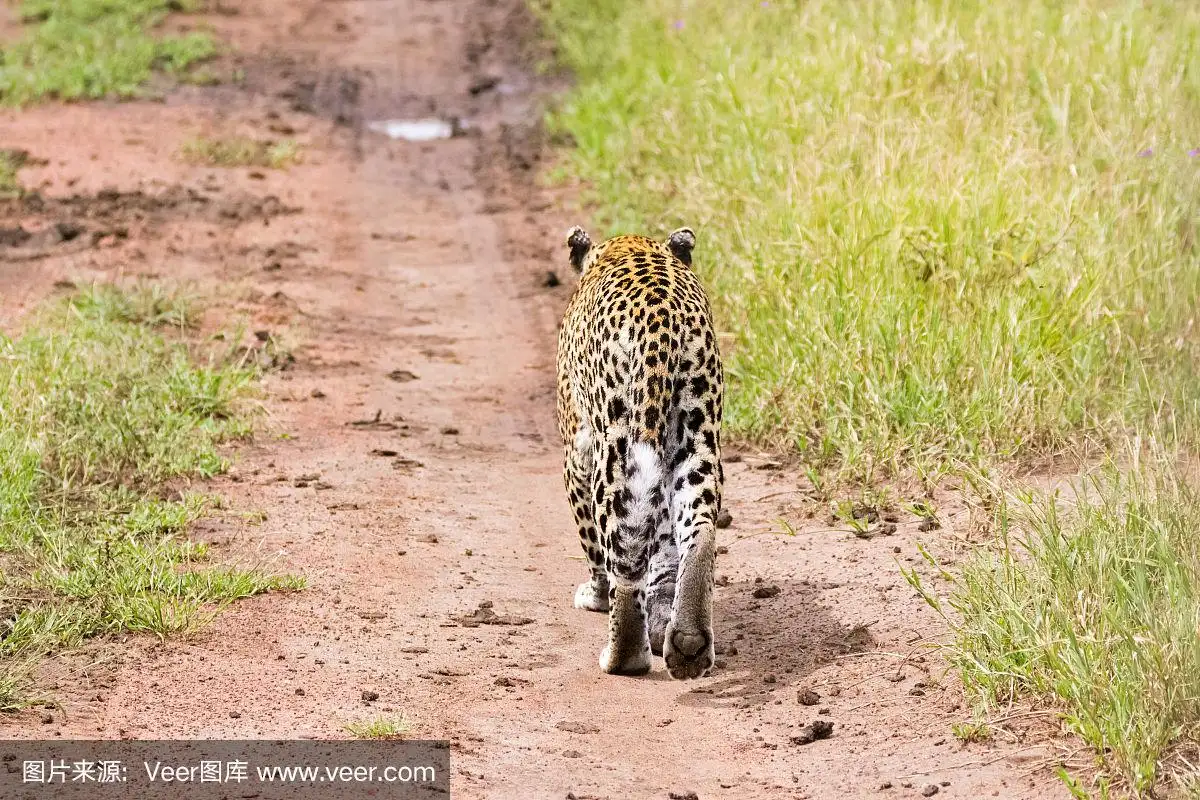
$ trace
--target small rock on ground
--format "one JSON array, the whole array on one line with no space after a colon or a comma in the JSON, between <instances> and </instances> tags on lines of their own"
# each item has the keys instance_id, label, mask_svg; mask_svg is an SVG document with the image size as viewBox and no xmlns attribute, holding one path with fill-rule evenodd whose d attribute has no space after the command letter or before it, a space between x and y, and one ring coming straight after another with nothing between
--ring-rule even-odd
<instances>
[{"instance_id":1,"label":"small rock on ground","mask_svg":"<svg viewBox=\"0 0 1200 800\"><path fill-rule=\"evenodd\" d=\"M791 743L797 745L806 745L816 741L828 738L832 735L833 729L833 722L826 720L816 720L801 728L798 735L790 737Z\"/></svg>"},{"instance_id":2,"label":"small rock on ground","mask_svg":"<svg viewBox=\"0 0 1200 800\"><path fill-rule=\"evenodd\" d=\"M798 690L797 699L800 704L807 706L812 706L817 704L821 698L820 694L811 688L806 687Z\"/></svg>"}]
</instances>

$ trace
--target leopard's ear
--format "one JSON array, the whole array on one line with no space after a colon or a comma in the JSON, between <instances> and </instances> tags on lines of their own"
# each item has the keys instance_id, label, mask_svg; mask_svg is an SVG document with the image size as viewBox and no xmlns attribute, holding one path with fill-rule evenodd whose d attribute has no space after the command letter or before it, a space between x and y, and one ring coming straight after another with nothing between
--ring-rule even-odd
<instances>
[{"instance_id":1,"label":"leopard's ear","mask_svg":"<svg viewBox=\"0 0 1200 800\"><path fill-rule=\"evenodd\" d=\"M592 246L591 238L581 226L574 226L568 231L566 242L569 249L569 259L572 266L577 272L582 272L585 259Z\"/></svg>"},{"instance_id":2,"label":"leopard's ear","mask_svg":"<svg viewBox=\"0 0 1200 800\"><path fill-rule=\"evenodd\" d=\"M679 261L688 266L692 265L692 253L696 240L694 232L690 228L684 227L671 232L666 243L669 250Z\"/></svg>"}]
</instances>

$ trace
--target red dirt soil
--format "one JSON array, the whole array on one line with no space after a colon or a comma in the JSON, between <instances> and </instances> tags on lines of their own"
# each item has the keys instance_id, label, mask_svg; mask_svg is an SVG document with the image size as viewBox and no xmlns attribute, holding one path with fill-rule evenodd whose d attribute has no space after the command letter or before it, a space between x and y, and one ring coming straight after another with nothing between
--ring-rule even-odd
<instances>
[{"instance_id":1,"label":"red dirt soil","mask_svg":"<svg viewBox=\"0 0 1200 800\"><path fill-rule=\"evenodd\" d=\"M932 643L945 636L944 626L903 581L896 564L919 565L918 540L952 558L956 537L953 516L939 532L919 533L914 519L866 540L822 520L799 475L762 454L733 454L726 465L733 526L720 532L716 618L719 660L714 676L689 683L670 681L659 659L647 678L606 677L597 668L605 617L572 609L573 588L586 577L563 489L553 407L554 330L570 288L563 237L570 199L538 188L540 104L549 86L530 77L533 25L516 0L245 0L231 13L175 18L171 24L205 22L236 52L224 66L245 71L239 84L169 90L162 102L46 106L0 113L0 144L50 161L20 173L45 199L4 209L0 226L36 234L0 249L0 329L15 330L23 313L69 282L141 276L194 283L220 304L220 317L241 314L295 347L295 363L267 379L267 429L234 453L236 469L212 486L237 511L204 521L191 532L225 556L307 576L309 590L240 601L194 637L162 643L136 636L102 643L48 664L46 677L62 704L44 725L40 709L0 720L4 737L344 737L347 723L403 713L417 736L452 740L456 798L786 798L919 796L931 784L945 797L1066 797L1044 766L1053 753L1014 734L964 746L950 731L970 714ZM285 171L188 166L177 157L180 145L197 134L297 139L305 161ZM392 141L365 128L370 120L435 115L466 119L467 135L425 144ZM832 737L801 746L792 740L817 719L833 722ZM461 623L488 602L519 625ZM66 241L52 226L66 219L83 228ZM546 286L551 270L567 285ZM242 521L261 509L264 523Z\"/></svg>"}]
</instances>

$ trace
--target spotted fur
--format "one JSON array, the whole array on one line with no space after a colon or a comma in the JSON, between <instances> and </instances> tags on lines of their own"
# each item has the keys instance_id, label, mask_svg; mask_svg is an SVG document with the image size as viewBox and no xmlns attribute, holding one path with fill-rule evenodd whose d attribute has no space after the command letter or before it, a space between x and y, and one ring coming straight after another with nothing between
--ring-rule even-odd
<instances>
[{"instance_id":1,"label":"spotted fur","mask_svg":"<svg viewBox=\"0 0 1200 800\"><path fill-rule=\"evenodd\" d=\"M642 236L619 236L595 246L580 227L568 232L569 261L582 275L560 327L558 346L558 418L565 451L565 483L592 577L576 590L575 606L609 613L609 640L599 660L604 672L641 675L650 669L651 652L663 655L674 678L696 678L713 666L712 595L716 519L720 508L723 479L720 438L724 378L707 296L690 266L696 236L687 228L673 232L664 243Z\"/></svg>"}]
</instances>

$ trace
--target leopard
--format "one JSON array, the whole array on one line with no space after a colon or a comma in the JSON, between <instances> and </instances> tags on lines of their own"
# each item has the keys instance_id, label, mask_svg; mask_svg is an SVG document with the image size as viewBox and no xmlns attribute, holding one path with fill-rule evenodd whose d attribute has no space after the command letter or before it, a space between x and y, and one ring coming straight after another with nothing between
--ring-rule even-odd
<instances>
[{"instance_id":1,"label":"leopard","mask_svg":"<svg viewBox=\"0 0 1200 800\"><path fill-rule=\"evenodd\" d=\"M724 474L720 455L724 376L709 298L693 267L694 231L686 227L671 232L663 242L643 235L620 235L596 244L582 227L574 226L567 234L568 261L579 277L559 326L556 364L558 425L564 448L564 483L591 577L575 590L574 607L608 614L608 638L598 660L602 671L613 675L644 675L651 670L652 656L662 656L671 678L692 680L709 674L715 664L712 604L716 548L716 522L721 510Z\"/></svg>"}]
</instances>

